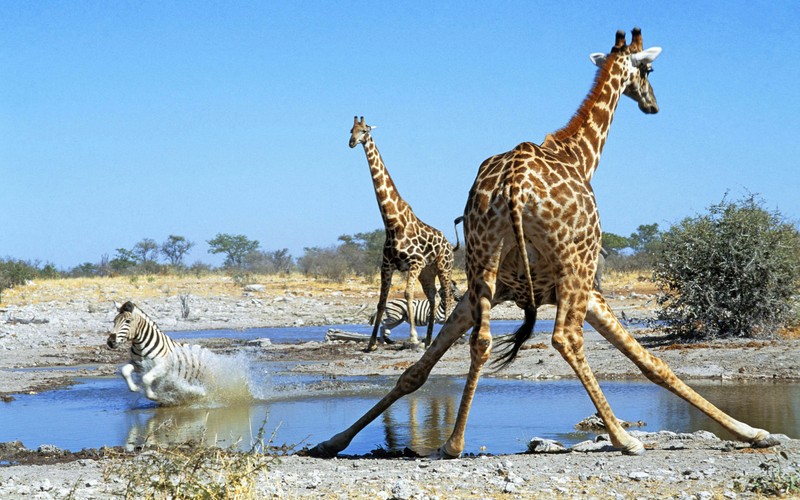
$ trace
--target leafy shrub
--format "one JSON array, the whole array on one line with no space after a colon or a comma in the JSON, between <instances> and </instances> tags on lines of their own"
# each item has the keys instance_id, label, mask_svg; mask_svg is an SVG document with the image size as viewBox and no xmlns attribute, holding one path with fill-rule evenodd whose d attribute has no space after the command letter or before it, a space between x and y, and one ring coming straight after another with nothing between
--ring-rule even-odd
<instances>
[{"instance_id":1,"label":"leafy shrub","mask_svg":"<svg viewBox=\"0 0 800 500\"><path fill-rule=\"evenodd\" d=\"M2 293L7 289L13 288L35 279L51 279L59 277L60 273L56 270L54 265L49 263L40 269L38 262L32 262L15 259L8 258L4 259L0 259L0 303L2 300Z\"/></svg>"},{"instance_id":2,"label":"leafy shrub","mask_svg":"<svg viewBox=\"0 0 800 500\"><path fill-rule=\"evenodd\" d=\"M664 320L670 332L684 338L755 336L792 321L791 311L800 282L800 233L795 225L786 221L778 211L770 212L763 208L763 202L750 195L736 202L723 201L710 207L707 214L687 218L664 233L654 267L654 279L662 292L659 298L659 319Z\"/></svg>"}]
</instances>

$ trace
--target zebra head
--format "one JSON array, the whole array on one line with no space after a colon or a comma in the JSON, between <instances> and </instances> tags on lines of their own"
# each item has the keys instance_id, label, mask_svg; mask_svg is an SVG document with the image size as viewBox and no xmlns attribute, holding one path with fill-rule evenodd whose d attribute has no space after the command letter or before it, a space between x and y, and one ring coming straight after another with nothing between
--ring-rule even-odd
<instances>
[{"instance_id":1,"label":"zebra head","mask_svg":"<svg viewBox=\"0 0 800 500\"><path fill-rule=\"evenodd\" d=\"M134 311L137 307L130 301L121 305L115 302L115 306L118 310L118 313L114 319L114 325L107 340L107 344L109 348L113 349L130 338L130 331L134 318Z\"/></svg>"}]
</instances>

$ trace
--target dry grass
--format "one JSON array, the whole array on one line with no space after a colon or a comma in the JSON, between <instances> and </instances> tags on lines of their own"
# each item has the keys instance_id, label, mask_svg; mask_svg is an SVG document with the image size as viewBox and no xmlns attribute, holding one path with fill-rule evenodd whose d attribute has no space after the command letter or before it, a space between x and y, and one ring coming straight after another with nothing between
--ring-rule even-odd
<instances>
[{"instance_id":1,"label":"dry grass","mask_svg":"<svg viewBox=\"0 0 800 500\"><path fill-rule=\"evenodd\" d=\"M133 296L139 300L188 294L201 297L240 297L242 293L242 281L218 273L201 277L169 275L101 277L87 278L68 278L36 281L32 283L4 291L2 298L4 305L22 306L30 304L83 300L97 303L127 300ZM347 296L378 296L380 286L378 277L371 280L360 277L351 277L340 283L307 277L300 274L292 274L288 276L270 275L255 275L247 277L247 283L259 284L265 287L263 295L267 297L290 294L312 297L329 296L337 291ZM390 298L402 297L405 284L402 273L395 273ZM455 279L463 289L466 279L463 272L456 274ZM424 298L418 284L416 290L418 297Z\"/></svg>"},{"instance_id":2,"label":"dry grass","mask_svg":"<svg viewBox=\"0 0 800 500\"><path fill-rule=\"evenodd\" d=\"M247 451L239 451L237 442L226 448L186 443L181 445L161 446L150 443L150 436L146 437L143 451L133 457L126 453L106 462L103 473L106 482L115 477L125 483L124 499L189 498L220 499L248 499L264 497L258 488L259 479L265 477L272 466L280 462L280 457L294 451L294 446L273 447L271 443L275 433L265 441L266 418ZM168 420L167 426L173 426L172 422Z\"/></svg>"},{"instance_id":3,"label":"dry grass","mask_svg":"<svg viewBox=\"0 0 800 500\"><path fill-rule=\"evenodd\" d=\"M777 332L779 337L783 339L790 340L800 340L800 325L794 325L796 326L782 328Z\"/></svg>"},{"instance_id":4,"label":"dry grass","mask_svg":"<svg viewBox=\"0 0 800 500\"><path fill-rule=\"evenodd\" d=\"M644 272L621 272L607 269L603 276L603 290L605 294L626 294L635 293L652 295L658 293L658 289L656 285L652 280L650 273Z\"/></svg>"}]
</instances>

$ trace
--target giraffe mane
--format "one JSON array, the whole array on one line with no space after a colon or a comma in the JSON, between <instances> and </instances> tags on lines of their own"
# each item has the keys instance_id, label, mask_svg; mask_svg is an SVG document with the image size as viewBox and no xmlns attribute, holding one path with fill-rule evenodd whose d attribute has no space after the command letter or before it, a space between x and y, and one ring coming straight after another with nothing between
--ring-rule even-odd
<instances>
[{"instance_id":1,"label":"giraffe mane","mask_svg":"<svg viewBox=\"0 0 800 500\"><path fill-rule=\"evenodd\" d=\"M552 135L555 140L564 140L576 134L588 118L591 110L600 97L605 83L611 76L610 69L614 62L618 58L619 50L612 50L602 67L598 68L592 87L579 108L567 124Z\"/></svg>"}]
</instances>

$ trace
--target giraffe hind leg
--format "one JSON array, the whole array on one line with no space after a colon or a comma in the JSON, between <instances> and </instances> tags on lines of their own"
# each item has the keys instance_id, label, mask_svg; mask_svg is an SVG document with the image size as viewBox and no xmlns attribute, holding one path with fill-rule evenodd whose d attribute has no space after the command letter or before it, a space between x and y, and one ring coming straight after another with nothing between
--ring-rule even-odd
<instances>
[{"instance_id":1,"label":"giraffe hind leg","mask_svg":"<svg viewBox=\"0 0 800 500\"><path fill-rule=\"evenodd\" d=\"M410 326L410 334L409 343L415 345L419 343L418 336L416 329L415 320L414 292L416 283L423 269L418 265L412 265L408 271L405 292L405 298L407 306L408 318Z\"/></svg>"},{"instance_id":2,"label":"giraffe hind leg","mask_svg":"<svg viewBox=\"0 0 800 500\"><path fill-rule=\"evenodd\" d=\"M599 292L593 291L590 299L587 320L597 331L636 365L648 379L670 391L693 405L724 427L740 440L751 444L756 447L767 447L776 445L780 442L766 430L754 428L747 424L734 419L705 399L678 378L665 362L653 355L638 343L621 325Z\"/></svg>"},{"instance_id":3,"label":"giraffe hind leg","mask_svg":"<svg viewBox=\"0 0 800 500\"><path fill-rule=\"evenodd\" d=\"M437 274L444 296L444 305L442 322L446 321L449 314L453 309L455 300L454 299L452 275L453 259L452 250L441 258L437 270ZM432 301L431 304L431 311L433 315L433 322L436 322L436 317L438 309ZM426 345L430 345L431 340L429 337L426 341ZM449 248L449 243L445 241L445 243Z\"/></svg>"}]
</instances>

